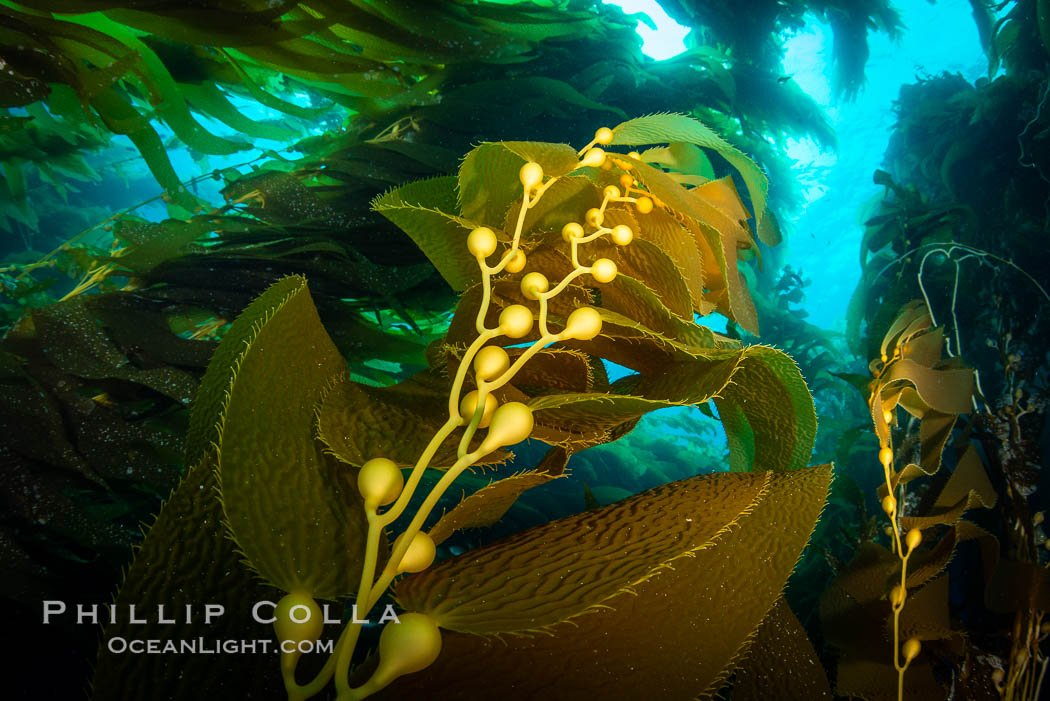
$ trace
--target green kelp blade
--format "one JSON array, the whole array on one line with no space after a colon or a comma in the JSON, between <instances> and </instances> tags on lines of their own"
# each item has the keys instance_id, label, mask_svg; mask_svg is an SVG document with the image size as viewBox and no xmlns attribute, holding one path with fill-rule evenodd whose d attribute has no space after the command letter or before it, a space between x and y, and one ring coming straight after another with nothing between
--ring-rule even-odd
<instances>
[{"instance_id":1,"label":"green kelp blade","mask_svg":"<svg viewBox=\"0 0 1050 701\"><path fill-rule=\"evenodd\" d=\"M758 336L758 324L753 302L737 268L738 251L737 243L742 237L742 226L712 206L706 205L695 189L687 190L662 171L638 160L632 160L633 172L652 194L665 202L675 211L686 215L685 225L694 236L704 270L711 272L704 281L706 288L721 290L717 294L707 293L708 298L719 303L720 311L753 334ZM704 252L714 260L706 260Z\"/></svg>"},{"instance_id":2,"label":"green kelp blade","mask_svg":"<svg viewBox=\"0 0 1050 701\"><path fill-rule=\"evenodd\" d=\"M683 142L672 142L666 147L656 147L646 150L642 155L642 160L652 163L659 163L681 174L697 176L705 180L712 180L717 177L710 161L706 154L695 145Z\"/></svg>"},{"instance_id":3,"label":"green kelp blade","mask_svg":"<svg viewBox=\"0 0 1050 701\"><path fill-rule=\"evenodd\" d=\"M690 314L688 320L668 307L655 289L661 282L661 278L636 279L626 271L618 274L616 278L602 288L602 310L620 314L665 337L673 339L683 344L701 348L713 346L709 329L693 323ZM640 256L634 254L625 267L631 272L654 273L655 271L638 270L633 263L639 262ZM671 273L670 259L665 259L668 265L664 272ZM645 246L644 242L638 246L640 251ZM668 274L668 282L675 279Z\"/></svg>"},{"instance_id":4,"label":"green kelp blade","mask_svg":"<svg viewBox=\"0 0 1050 701\"><path fill-rule=\"evenodd\" d=\"M935 410L950 414L966 413L970 411L974 384L973 370L965 367L953 367L946 363L941 367L925 367L908 358L902 358L892 364L882 378L883 382L887 384L894 382L908 382L913 385L918 396L925 404Z\"/></svg>"},{"instance_id":5,"label":"green kelp blade","mask_svg":"<svg viewBox=\"0 0 1050 701\"><path fill-rule=\"evenodd\" d=\"M454 290L461 291L480 280L477 263L467 248L466 242L470 231L481 224L470 219L454 215L456 178L449 176L417 181L391 190L374 200L371 205L372 209L380 213L407 233ZM489 225L498 229L498 223L494 222Z\"/></svg>"},{"instance_id":6,"label":"green kelp blade","mask_svg":"<svg viewBox=\"0 0 1050 701\"><path fill-rule=\"evenodd\" d=\"M953 526L961 519L966 511L976 508L994 508L997 501L997 494L989 478L982 461L973 445L969 444L958 460L954 470L927 514L902 517L901 527L909 530L913 528L924 529L939 525Z\"/></svg>"},{"instance_id":7,"label":"green kelp blade","mask_svg":"<svg viewBox=\"0 0 1050 701\"><path fill-rule=\"evenodd\" d=\"M222 522L222 507L218 499L213 455L191 469L161 509L137 554L115 599L118 623L105 625L92 685L94 701L143 701L210 698L278 698L284 691L275 655L242 654L225 658L205 653L138 654L111 652L132 641L151 640L198 643L212 649L222 641L266 639L277 645L271 626L256 623L250 614L256 601L277 601L282 594L259 581L242 563L234 542L227 537ZM222 606L223 614L206 621L205 605ZM178 621L173 624L158 624L158 605L163 605L166 618ZM129 623L131 604L147 624ZM191 607L190 622L186 622L187 607Z\"/></svg>"},{"instance_id":8,"label":"green kelp blade","mask_svg":"<svg viewBox=\"0 0 1050 701\"><path fill-rule=\"evenodd\" d=\"M3 169L5 178L4 183L10 197L19 208L25 209L27 192L24 171L22 165L22 159L13 157L6 159L3 163Z\"/></svg>"},{"instance_id":9,"label":"green kelp blade","mask_svg":"<svg viewBox=\"0 0 1050 701\"><path fill-rule=\"evenodd\" d=\"M239 133L251 137L280 141L290 140L300 135L294 130L250 119L235 107L221 90L214 84L204 83L197 85L187 83L179 85L189 103L197 110L214 117Z\"/></svg>"},{"instance_id":10,"label":"green kelp blade","mask_svg":"<svg viewBox=\"0 0 1050 701\"><path fill-rule=\"evenodd\" d=\"M5 350L0 352L0 433L4 434L7 450L48 465L77 472L93 482L104 485L104 480L78 451L70 437L62 406L23 366L23 358ZM17 327L8 335L8 341L20 334Z\"/></svg>"},{"instance_id":11,"label":"green kelp blade","mask_svg":"<svg viewBox=\"0 0 1050 701\"><path fill-rule=\"evenodd\" d=\"M607 393L589 392L542 394L526 401L534 413L535 427L533 437L554 444L570 446L576 451L607 441L610 434L650 412L673 406L694 406L708 401L723 391L736 369L738 358L730 358L712 362L700 361L676 364L674 370L649 376L631 375L613 384ZM677 371L678 381L671 379Z\"/></svg>"},{"instance_id":12,"label":"green kelp blade","mask_svg":"<svg viewBox=\"0 0 1050 701\"><path fill-rule=\"evenodd\" d=\"M110 337L99 323L94 312L85 300L86 295L66 301L35 309L30 312L36 335L47 359L62 371L81 378L98 379L117 379L141 384L180 403L188 404L194 395L196 381L192 374L172 366L139 368Z\"/></svg>"},{"instance_id":13,"label":"green kelp blade","mask_svg":"<svg viewBox=\"0 0 1050 701\"><path fill-rule=\"evenodd\" d=\"M284 100L268 92L258 85L253 77L242 63L228 51L220 49L219 53L225 58L241 80L242 85L255 100L267 107L301 119L313 120L318 118L326 111L326 107L312 108L306 108Z\"/></svg>"},{"instance_id":14,"label":"green kelp blade","mask_svg":"<svg viewBox=\"0 0 1050 701\"><path fill-rule=\"evenodd\" d=\"M686 332L695 337L696 345L686 343L654 330L626 315L597 307L604 323L600 336L585 342L568 341L564 345L642 372L647 372L674 362L704 357L710 352L726 347L726 343L720 343L706 327L691 324ZM469 344L476 335L473 325L481 295L479 285L467 290L462 297L445 339L446 345ZM642 305L651 307L647 311L669 320L673 316L651 291L644 292L644 286L634 281L632 286L641 296L635 300L622 293L619 298L631 306ZM567 317L574 307L570 305L571 295L584 302L586 290L570 285L563 294L552 300L551 320L560 326L560 319ZM497 280L494 286L493 304L486 319L490 326L497 323L499 312L507 305L521 301L515 297L503 297L501 281ZM679 319L674 325L686 331L685 323ZM539 336L535 332L525 340L536 340Z\"/></svg>"},{"instance_id":15,"label":"green kelp blade","mask_svg":"<svg viewBox=\"0 0 1050 701\"><path fill-rule=\"evenodd\" d=\"M193 117L177 84L167 67L154 51L137 37L134 32L123 25L99 13L66 16L66 21L93 29L120 42L131 51L136 52L141 59L141 64L144 69L143 77L148 87L164 97L154 104L157 115L172 129L182 142L191 148L202 153L218 155L227 155L250 148L247 143L232 141L211 133Z\"/></svg>"},{"instance_id":16,"label":"green kelp blade","mask_svg":"<svg viewBox=\"0 0 1050 701\"><path fill-rule=\"evenodd\" d=\"M635 296L623 295L623 299L637 306L639 300L652 302L646 313L662 308L662 318L699 333L707 330L707 336L688 343L663 335L624 315L597 308L604 322L601 334L588 342L567 342L566 346L639 371L616 382L607 393L534 393L523 387L516 388L529 396L512 399L527 402L535 413L536 439L580 450L595 444L595 438L650 411L669 406L699 405L714 398L730 441L732 470L764 469L791 470L807 465L816 435L816 418L812 396L795 362L780 350L758 344L742 349L719 344L706 328L686 323L664 308L652 291L645 293L644 286L622 275L602 293L615 293L617 283L634 285ZM444 342L451 345L470 341L472 332L465 309L476 308L478 295L469 291L462 299ZM494 307L503 306L510 298L497 280L493 294ZM641 310L634 308L632 314L639 317Z\"/></svg>"},{"instance_id":17,"label":"green kelp blade","mask_svg":"<svg viewBox=\"0 0 1050 701\"><path fill-rule=\"evenodd\" d=\"M772 347L756 345L747 347L732 381L715 402L729 441L732 470L754 469L793 470L806 466L811 455L818 427L813 398L797 365L790 356Z\"/></svg>"},{"instance_id":18,"label":"green kelp blade","mask_svg":"<svg viewBox=\"0 0 1050 701\"><path fill-rule=\"evenodd\" d=\"M579 538L552 552L541 546L520 554L519 568L542 568L547 554L564 560L571 552L585 557L586 548L597 546L595 534L615 526L606 514L625 516L634 527L625 543L647 537L657 549L705 519L707 504L716 507L737 488L759 481L766 485L761 497L707 547L695 550L630 588L604 600L605 606L547 629L547 635L487 637L443 630L441 655L429 669L401 678L376 698L380 699L428 698L439 689L443 698L512 701L538 698L571 701L589 697L622 699L649 698L687 699L715 694L777 599L808 540L824 504L831 476L830 465L786 473L710 475L660 487L655 492L672 502L705 492L693 485L708 479L721 484L712 502L698 500L688 514L658 528L649 527L649 518L662 512L646 509L629 516L621 512L625 502L570 518L581 521ZM486 553L508 553L503 542L452 559L445 567L463 566L452 586L462 592L468 580L486 592L485 597L459 604L467 621L474 605L497 611L510 610L496 604L496 596L506 596L509 603L528 579L516 571L507 580ZM542 615L555 593L577 596L573 587L554 583L551 594L527 598L519 604L525 617ZM630 564L617 545L586 557L603 563L608 575ZM397 588L403 602L429 601L429 597L404 596L416 574ZM520 541L561 523L554 522L514 536ZM651 500L654 507L660 501L649 491L633 499ZM576 578L574 570L571 582L586 586L593 578ZM432 596L448 598L447 589L434 588ZM449 578L430 580L445 587Z\"/></svg>"},{"instance_id":19,"label":"green kelp blade","mask_svg":"<svg viewBox=\"0 0 1050 701\"><path fill-rule=\"evenodd\" d=\"M610 258L617 264L617 272L641 282L658 296L663 305L681 319L693 325L692 295L687 280L672 258L656 244L637 237L629 247L619 247L607 241L594 241L595 245L582 260L585 264L592 264L594 259L601 257ZM605 226L613 226L618 222L610 221Z\"/></svg>"},{"instance_id":20,"label":"green kelp blade","mask_svg":"<svg viewBox=\"0 0 1050 701\"><path fill-rule=\"evenodd\" d=\"M530 12L528 6L521 9L514 7L498 7L494 3L471 8L472 17L480 26L491 29L501 34L507 34L533 42L555 37L564 39L581 37L590 32L600 31L602 20L599 16L588 12L580 12L570 13L563 9L559 9L559 16L552 17L547 8L534 7L535 11Z\"/></svg>"},{"instance_id":21,"label":"green kelp blade","mask_svg":"<svg viewBox=\"0 0 1050 701\"><path fill-rule=\"evenodd\" d=\"M672 406L699 405L714 399L729 441L731 470L771 469L777 471L795 470L805 466L812 452L816 434L816 416L812 397L796 364L784 352L765 346L755 345L740 349L695 351L705 356L665 365L646 374L629 375L612 384L609 393L546 394L527 400L534 412L537 430L569 425L572 432L584 435L601 434L656 409ZM544 435L537 433L536 437L547 440Z\"/></svg>"},{"instance_id":22,"label":"green kelp blade","mask_svg":"<svg viewBox=\"0 0 1050 701\"><path fill-rule=\"evenodd\" d=\"M303 590L316 598L335 599L348 594L357 587L367 528L362 501L356 489L356 472L324 451L324 445L315 437L316 409L332 381L347 374L345 363L322 326L304 278L292 278L299 282L255 323L237 358L222 413L217 453L221 495L228 529L251 565L263 578L286 591Z\"/></svg>"},{"instance_id":23,"label":"green kelp blade","mask_svg":"<svg viewBox=\"0 0 1050 701\"><path fill-rule=\"evenodd\" d=\"M641 117L624 122L614 128L613 145L641 145L661 143L685 142L713 150L723 157L739 172L747 187L756 219L756 228L760 240L767 245L776 245L780 240L779 234L768 213L766 201L768 190L768 179L756 163L701 122L681 114L663 113Z\"/></svg>"},{"instance_id":24,"label":"green kelp blade","mask_svg":"<svg viewBox=\"0 0 1050 701\"><path fill-rule=\"evenodd\" d=\"M575 392L604 391L609 389L608 378L604 368L597 359L582 352L554 346L550 346L534 355L518 372L513 379L516 384L533 387L538 394L548 391ZM514 361L527 349L512 348L507 352Z\"/></svg>"},{"instance_id":25,"label":"green kelp blade","mask_svg":"<svg viewBox=\"0 0 1050 701\"><path fill-rule=\"evenodd\" d=\"M524 491L545 484L551 480L561 478L563 474L554 475L539 471L526 471L495 481L464 498L450 511L444 514L428 532L432 540L438 545L458 530L491 526L500 520Z\"/></svg>"},{"instance_id":26,"label":"green kelp blade","mask_svg":"<svg viewBox=\"0 0 1050 701\"><path fill-rule=\"evenodd\" d=\"M424 371L390 387L374 387L354 382L343 376L333 383L317 409L317 436L329 452L349 466L359 467L372 458L385 457L404 467L414 466L433 436L448 419L448 401L450 381L435 371ZM463 429L457 429L436 451L427 467L446 468L458 460L457 449ZM505 451L497 450L476 461L476 466L503 462L510 456ZM483 432L471 442L473 448L479 447Z\"/></svg>"},{"instance_id":27,"label":"green kelp blade","mask_svg":"<svg viewBox=\"0 0 1050 701\"><path fill-rule=\"evenodd\" d=\"M236 360L242 353L256 326L263 323L267 317L273 313L284 299L305 284L305 279L299 276L288 276L274 283L262 294L257 297L239 314L223 337L208 366L192 405L186 442L186 464L193 465L201 460L211 445L220 441L219 426L226 393L234 377Z\"/></svg>"},{"instance_id":28,"label":"green kelp blade","mask_svg":"<svg viewBox=\"0 0 1050 701\"><path fill-rule=\"evenodd\" d=\"M124 134L133 142L157 181L165 190L173 202L192 212L199 203L180 182L161 139L149 121L145 118L115 90L111 88L96 95L91 101L91 106L96 110L108 129L116 134Z\"/></svg>"},{"instance_id":29,"label":"green kelp blade","mask_svg":"<svg viewBox=\"0 0 1050 701\"><path fill-rule=\"evenodd\" d=\"M514 202L522 196L523 188L519 178L519 170L528 160L539 163L547 176L564 175L579 166L579 160L574 149L570 145L538 142L496 142L480 144L468 153L461 164L458 177L460 213L464 217L482 222L495 228L504 221L506 213Z\"/></svg>"},{"instance_id":30,"label":"green kelp blade","mask_svg":"<svg viewBox=\"0 0 1050 701\"><path fill-rule=\"evenodd\" d=\"M196 217L189 221L170 219L158 223L132 220L129 216L128 220L119 222L115 229L115 237L127 242L119 256L100 258L106 262L115 264L118 268L139 275L146 275L163 262L184 254L191 243L217 227L214 221L206 217Z\"/></svg>"},{"instance_id":31,"label":"green kelp blade","mask_svg":"<svg viewBox=\"0 0 1050 701\"><path fill-rule=\"evenodd\" d=\"M602 193L590 178L583 175L567 175L560 178L548 187L540 200L534 201L526 213L522 228L523 240L528 240L546 232L561 230L565 223L579 219L589 208L601 206ZM503 227L505 231L514 232L519 217L522 201L519 197L506 212ZM613 226L610 208L607 212L607 226ZM631 230L637 232L637 224Z\"/></svg>"},{"instance_id":32,"label":"green kelp blade","mask_svg":"<svg viewBox=\"0 0 1050 701\"><path fill-rule=\"evenodd\" d=\"M1037 15L1038 31L1045 51L1050 57L1050 0L1038 0L1037 5Z\"/></svg>"}]
</instances>

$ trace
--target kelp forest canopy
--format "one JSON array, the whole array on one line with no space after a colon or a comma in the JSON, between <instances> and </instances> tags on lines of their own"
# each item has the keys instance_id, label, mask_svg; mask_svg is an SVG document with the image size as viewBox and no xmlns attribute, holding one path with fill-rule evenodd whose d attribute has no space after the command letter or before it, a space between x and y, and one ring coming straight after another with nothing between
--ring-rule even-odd
<instances>
[{"instance_id":1,"label":"kelp forest canopy","mask_svg":"<svg viewBox=\"0 0 1050 701\"><path fill-rule=\"evenodd\" d=\"M925 75L902 87L883 168L863 175L882 187L855 242L861 275L841 330L819 328L806 319L808 279L784 250L804 196L787 151L800 138L830 152L851 135L833 129L828 109L863 92L870 36L932 31L903 24L900 0L660 0L665 12L690 29L683 54L658 62L642 54L636 16L596 0L0 0L0 464L4 481L0 534L6 574L0 592L28 636L24 676L51 680L61 664L60 693L82 694L100 663L98 629L66 622L40 627L41 600L110 603L128 572L141 572L164 548L141 547L152 523L188 535L155 515L189 507L179 484L218 490L223 436L206 423L237 409L222 392L245 360L239 348L299 317L345 376L318 379L315 399L392 426L447 402L447 386L488 309L532 304L547 290L497 277L483 296L468 233L481 226L495 228L499 255L518 251L555 283L584 269L602 284L568 285L551 318L564 325L574 305L598 309L605 334L585 343L560 337L500 399L539 407L531 441L480 460L438 504L456 517L435 525L437 565L394 585L398 605L431 611L446 576L488 579L503 555L531 548L527 528L547 524L555 540L578 519L611 527L629 511L712 509L685 541L702 550L722 531L734 533L710 564L738 574L724 552L747 558L767 520L785 517L784 500L799 498L798 526L765 591L739 609L739 647L710 653L701 691L757 699L770 684L816 697L1035 699L1047 664L1050 541L1045 534L1050 378L1050 0L969 0L990 71L974 84L957 74ZM814 23L830 27L832 105L819 104L782 68L788 36ZM477 620L467 620L446 643L475 667L439 662L392 687L425 696L431 678L463 690L484 674L491 648L470 638ZM376 444L335 421L345 443L329 445L324 412L311 406L304 434L357 471ZM631 560L632 583L660 592L656 571L684 553L669 547ZM768 678L762 658L795 655L820 673L801 679ZM668 576L667 591L688 608L692 596L723 606L713 589ZM565 619L601 607L605 589L550 604ZM512 655L569 655L571 642L516 641ZM594 229L596 253L578 258L568 220ZM430 434L406 441L392 459L404 469ZM476 570L457 570L455 555L482 552ZM244 590L277 596L243 571ZM542 166L537 187L520 170L530 162ZM378 643L365 632L354 665ZM261 379L251 402L273 402ZM230 525L228 512L206 512L215 525ZM496 616L487 632L516 631ZM700 474L748 472L703 482ZM699 411L646 413L670 405Z\"/></svg>"}]
</instances>

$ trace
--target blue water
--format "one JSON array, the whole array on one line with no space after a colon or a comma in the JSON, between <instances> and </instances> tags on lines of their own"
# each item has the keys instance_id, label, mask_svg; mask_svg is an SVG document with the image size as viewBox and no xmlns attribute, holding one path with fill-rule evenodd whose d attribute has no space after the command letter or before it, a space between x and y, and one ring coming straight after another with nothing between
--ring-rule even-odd
<instances>
[{"instance_id":1,"label":"blue water","mask_svg":"<svg viewBox=\"0 0 1050 701\"><path fill-rule=\"evenodd\" d=\"M893 104L902 85L947 71L960 73L971 82L987 75L987 68L968 0L899 0L893 4L901 13L905 28L898 42L877 31L868 35L870 55L866 70L867 83L853 102L837 103L830 88L832 35L829 27L812 16L803 30L785 39L786 50L782 69L822 106L839 139L836 151L823 151L809 139L789 140L788 155L795 160L793 170L805 199L800 210L781 219L786 236L783 261L812 281L802 305L811 323L833 330L844 330L847 304L860 276L859 249L868 207L879 198L882 189L872 183L872 172L880 166L895 120ZM620 450L648 435L703 436L711 457L721 459L725 452L724 435L706 430L713 421L692 408L663 410L644 418L638 429L614 448ZM647 21L639 21L637 31L644 41L643 50L656 60L669 58L685 48L683 40L688 30L671 21L654 0L604 0L632 12L647 13ZM178 173L206 173L264 157L265 150L285 148L278 142L256 141L253 149L223 157L209 156L196 161L186 149L174 147L168 153ZM133 163L123 170L126 179L104 185L108 207L119 210L157 193L157 186L146 170ZM280 119L281 115L255 103L231 97L237 107L253 120ZM198 184L196 194L219 204L221 183L208 178ZM132 151L126 137L115 137L109 152L95 157L101 163ZM158 200L136 213L158 221L167 216L166 206ZM225 126L200 117L207 129L219 134L230 134ZM702 322L724 332L725 320L713 315ZM172 133L157 122L160 137L167 141ZM609 366L611 380L623 375L625 370ZM930 27L936 27L936 41L931 40Z\"/></svg>"},{"instance_id":2,"label":"blue water","mask_svg":"<svg viewBox=\"0 0 1050 701\"><path fill-rule=\"evenodd\" d=\"M788 235L784 262L813 280L803 307L809 314L809 321L824 328L844 330L847 304L859 278L859 249L868 207L882 190L872 183L872 173L880 166L895 119L893 104L902 85L945 72L958 72L971 82L987 74L988 67L968 0L905 0L892 3L900 11L905 28L897 42L880 32L868 33L870 56L866 70L867 82L855 101L841 104L833 99L831 88L832 33L829 26L811 15L804 30L787 39L783 73L790 76L824 109L839 139L835 152L823 152L810 139L790 140L788 155L796 161L793 169L805 196L805 204L799 213L782 221ZM667 59L686 49L682 41L687 31L665 14L655 0L603 0L630 13L645 12L656 29L639 20L637 31L644 40L642 51L656 60ZM935 28L935 41L931 40L930 28Z\"/></svg>"},{"instance_id":3,"label":"blue water","mask_svg":"<svg viewBox=\"0 0 1050 701\"><path fill-rule=\"evenodd\" d=\"M899 41L892 41L882 32L869 33L870 57L866 68L867 82L855 101L841 104L833 99L830 86L832 37L830 27L811 15L805 29L787 39L783 70L823 107L838 137L837 151L823 151L809 139L789 140L788 156L796 160L793 169L806 200L800 211L782 219L786 237L783 261L812 281L802 306L809 314L808 321L826 329L844 330L847 304L859 277L859 247L868 210L882 189L872 183L872 173L879 167L896 118L892 107L902 85L946 71L959 73L972 82L987 75L987 60L983 54L968 0L905 0L894 3L906 26ZM683 50L686 30L661 11L656 0L603 0L630 13L644 12L656 29L639 20L637 31L644 41L643 51L657 60L669 58ZM261 156L264 149L280 149L282 143L257 141L252 150L195 162L185 149L173 148L168 153L177 172L202 172L237 165ZM143 169L129 168L127 173L140 187L123 186L112 194L111 207L120 208L142 200L141 193L156 190L150 174ZM246 115L257 120L281 117L260 105L231 98ZM197 194L220 203L219 183L209 179L201 181ZM137 212L148 219L162 219L167 215L164 205L158 202ZM218 134L229 133L225 126L205 119L206 127ZM114 137L113 148L128 151L127 137ZM724 320L711 317L703 321L717 330L724 330ZM163 140L172 135L163 125L156 125ZM929 27L937 27L936 41L930 41Z\"/></svg>"},{"instance_id":4,"label":"blue water","mask_svg":"<svg viewBox=\"0 0 1050 701\"><path fill-rule=\"evenodd\" d=\"M813 280L804 306L810 315L809 321L821 327L843 331L847 304L860 276L859 248L869 205L884 189L872 183L872 174L880 165L896 118L892 107L902 85L947 71L961 73L970 83L987 75L988 69L968 0L939 0L935 5L922 0L893 3L901 12L905 29L898 43L881 33L869 34L870 58L866 69L867 83L854 103L834 104L829 84L832 39L829 27L813 20L806 30L789 40L783 69L823 106L839 138L836 153L822 153L808 140L794 142L788 154L797 160L793 170L804 185L807 203L798 215L786 221L788 232L786 262ZM931 40L930 27L935 27L936 41Z\"/></svg>"},{"instance_id":5,"label":"blue water","mask_svg":"<svg viewBox=\"0 0 1050 701\"><path fill-rule=\"evenodd\" d=\"M823 328L844 331L848 303L860 277L859 251L864 231L863 223L884 189L872 182L872 174L881 165L895 120L894 103L902 85L946 72L958 72L971 82L987 75L988 67L968 0L940 0L935 4L920 0L893 3L901 14L905 28L896 42L883 33L869 33L870 56L866 69L867 82L853 102L835 101L831 88L832 34L829 26L811 15L805 29L787 38L783 74L790 75L824 110L837 135L837 149L823 151L811 139L789 140L788 155L795 160L793 169L805 202L798 212L781 220L786 236L783 262L813 281L801 306L809 315L807 321ZM657 411L642 418L636 430L616 444L592 449L593 460L604 451L625 454L639 449L631 443L643 443L649 435L702 436L699 447L713 463L729 454L723 432L707 430L716 423L690 407ZM680 27L662 13L652 11L653 0L605 0L630 12L648 12L658 31L639 21L638 31L645 41L643 52L660 61L682 50ZM702 323L724 331L724 319L709 316ZM611 380L626 373L621 368L609 367ZM937 41L930 41L930 27L937 27ZM705 465L696 465L697 471L705 471Z\"/></svg>"}]
</instances>

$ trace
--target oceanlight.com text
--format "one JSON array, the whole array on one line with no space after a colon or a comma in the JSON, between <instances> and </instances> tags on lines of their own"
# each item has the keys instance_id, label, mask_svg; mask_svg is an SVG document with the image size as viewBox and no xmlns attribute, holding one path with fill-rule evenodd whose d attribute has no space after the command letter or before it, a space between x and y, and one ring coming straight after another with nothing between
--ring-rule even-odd
<instances>
[{"instance_id":1,"label":"oceanlight.com text","mask_svg":"<svg viewBox=\"0 0 1050 701\"><path fill-rule=\"evenodd\" d=\"M203 638L177 640L145 639L129 639L121 637L114 637L107 641L107 649L112 654L255 654L290 653L299 652L304 654L321 653L331 654L334 650L334 640L302 641L297 642L290 640L279 642L272 639L232 639L218 640Z\"/></svg>"}]
</instances>

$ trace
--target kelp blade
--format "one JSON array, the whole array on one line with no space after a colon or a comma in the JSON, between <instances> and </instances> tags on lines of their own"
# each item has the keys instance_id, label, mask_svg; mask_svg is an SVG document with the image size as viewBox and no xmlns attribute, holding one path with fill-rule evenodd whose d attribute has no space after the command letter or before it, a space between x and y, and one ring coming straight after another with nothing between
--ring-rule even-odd
<instances>
[{"instance_id":1,"label":"kelp blade","mask_svg":"<svg viewBox=\"0 0 1050 701\"><path fill-rule=\"evenodd\" d=\"M590 697L691 699L718 691L731 665L746 648L747 641L771 609L808 540L825 502L831 475L830 464L805 470L770 474L767 494L716 546L676 560L673 567L606 602L609 608L580 616L549 631L552 635L485 637L444 631L442 652L437 661L423 672L403 677L375 698L385 699L426 697L439 688L443 698L504 701L541 698L567 701ZM742 481L756 478L753 474L728 475Z\"/></svg>"}]
</instances>

